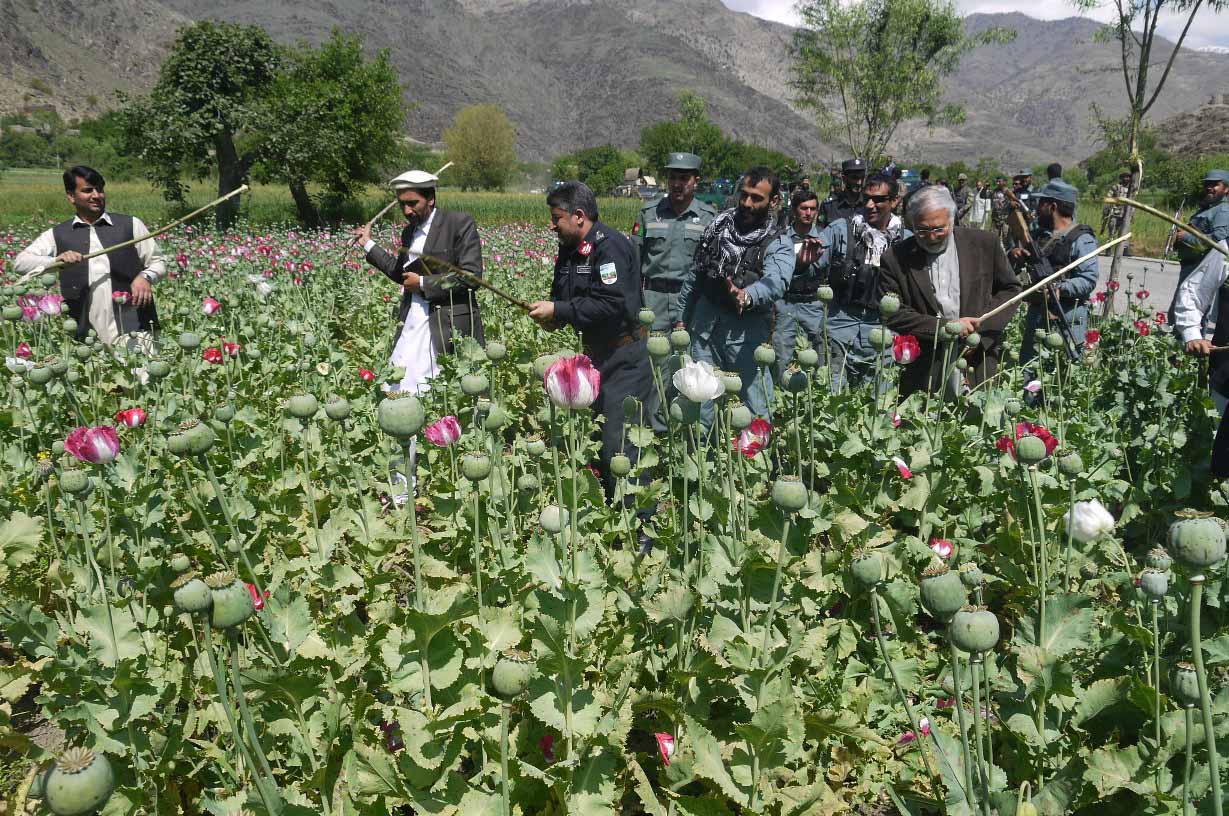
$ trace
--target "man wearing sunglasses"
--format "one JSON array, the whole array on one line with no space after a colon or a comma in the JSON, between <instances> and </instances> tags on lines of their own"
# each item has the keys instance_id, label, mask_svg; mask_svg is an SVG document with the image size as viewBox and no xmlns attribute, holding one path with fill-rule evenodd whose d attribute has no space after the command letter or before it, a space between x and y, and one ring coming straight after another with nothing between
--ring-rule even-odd
<instances>
[{"instance_id":1,"label":"man wearing sunglasses","mask_svg":"<svg viewBox=\"0 0 1229 816\"><path fill-rule=\"evenodd\" d=\"M902 398L920 390L942 391L947 396L959 395L964 388L966 371L973 387L997 372L1000 338L1019 305L1015 305L982 322L980 317L1014 296L1022 289L995 234L978 230L954 226L957 205L949 191L936 185L915 191L906 204L905 222L915 234L889 248L883 258L882 293L897 295L901 309L886 318L887 326L900 335L914 335L922 346L918 359L902 369L899 392ZM945 357L964 362L958 365L945 364Z\"/></svg>"},{"instance_id":2,"label":"man wearing sunglasses","mask_svg":"<svg viewBox=\"0 0 1229 816\"><path fill-rule=\"evenodd\" d=\"M843 162L841 167L842 179L842 190L831 195L820 206L820 223L824 226L834 223L839 219L852 217L862 208L862 195L867 175L867 169L865 161L859 158L852 158Z\"/></svg>"},{"instance_id":3,"label":"man wearing sunglasses","mask_svg":"<svg viewBox=\"0 0 1229 816\"><path fill-rule=\"evenodd\" d=\"M873 377L876 357L882 353L873 347L870 340L871 331L882 323L879 310L880 290L880 262L887 249L910 235L893 211L899 199L899 184L894 177L876 173L867 179L859 210L847 218L841 218L826 227L818 236L824 251L815 265L820 276L827 279L834 293L827 315L828 350L833 392L838 391L847 383L855 386Z\"/></svg>"}]
</instances>

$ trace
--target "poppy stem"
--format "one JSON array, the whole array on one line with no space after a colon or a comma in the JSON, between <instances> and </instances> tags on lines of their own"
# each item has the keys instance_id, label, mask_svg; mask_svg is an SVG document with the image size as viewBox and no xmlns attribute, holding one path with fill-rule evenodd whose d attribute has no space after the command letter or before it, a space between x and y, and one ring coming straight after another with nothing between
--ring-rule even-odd
<instances>
[{"instance_id":1,"label":"poppy stem","mask_svg":"<svg viewBox=\"0 0 1229 816\"><path fill-rule=\"evenodd\" d=\"M1206 748L1208 753L1208 765L1212 791L1212 803L1215 816L1223 816L1223 807L1219 769L1219 760L1216 743L1214 723L1201 642L1200 619L1202 595L1205 576L1200 574L1190 576L1189 580L1191 587L1189 626L1193 659L1197 676Z\"/></svg>"}]
</instances>

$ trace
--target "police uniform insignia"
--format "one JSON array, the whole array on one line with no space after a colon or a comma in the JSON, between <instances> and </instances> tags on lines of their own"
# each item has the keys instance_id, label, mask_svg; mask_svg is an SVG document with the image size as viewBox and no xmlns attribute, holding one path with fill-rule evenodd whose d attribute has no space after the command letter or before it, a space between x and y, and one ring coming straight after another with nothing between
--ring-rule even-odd
<instances>
[{"instance_id":1,"label":"police uniform insignia","mask_svg":"<svg viewBox=\"0 0 1229 816\"><path fill-rule=\"evenodd\" d=\"M640 231L640 223L638 220L633 226L631 231L631 235L634 236L638 235Z\"/></svg>"},{"instance_id":2,"label":"police uniform insignia","mask_svg":"<svg viewBox=\"0 0 1229 816\"><path fill-rule=\"evenodd\" d=\"M610 262L599 265L599 275L603 284L608 285L614 284L617 280L617 269L615 263Z\"/></svg>"},{"instance_id":3,"label":"police uniform insignia","mask_svg":"<svg viewBox=\"0 0 1229 816\"><path fill-rule=\"evenodd\" d=\"M578 253L583 257L588 257L591 253L593 249L593 245L588 241L582 241L578 248Z\"/></svg>"}]
</instances>

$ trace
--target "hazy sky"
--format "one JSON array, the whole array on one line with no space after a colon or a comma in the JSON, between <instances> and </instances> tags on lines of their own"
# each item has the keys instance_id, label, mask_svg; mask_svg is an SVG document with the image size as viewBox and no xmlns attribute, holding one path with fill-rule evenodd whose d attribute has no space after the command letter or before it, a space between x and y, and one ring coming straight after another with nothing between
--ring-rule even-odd
<instances>
[{"instance_id":1,"label":"hazy sky","mask_svg":"<svg viewBox=\"0 0 1229 816\"><path fill-rule=\"evenodd\" d=\"M1041 19L1059 19L1077 15L1073 4L1067 0L1031 0L1027 3L1009 0L956 0L958 8L964 13L996 13L1018 11ZM1229 47L1229 11L1218 14L1210 13L1204 5L1187 35L1186 45L1195 48L1209 46ZM727 7L748 12L756 16L797 25L798 19L795 9L797 0L722 0ZM1173 41L1180 33L1186 18L1175 15L1162 14L1158 31ZM1104 21L1111 20L1113 5L1105 2L1101 8L1087 16Z\"/></svg>"}]
</instances>

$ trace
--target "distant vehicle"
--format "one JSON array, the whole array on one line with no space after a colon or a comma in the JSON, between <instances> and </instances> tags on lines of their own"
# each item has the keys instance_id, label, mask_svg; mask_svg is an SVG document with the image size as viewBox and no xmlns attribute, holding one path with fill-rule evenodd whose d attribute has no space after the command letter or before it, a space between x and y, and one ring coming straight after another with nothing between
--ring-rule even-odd
<instances>
[{"instance_id":1,"label":"distant vehicle","mask_svg":"<svg viewBox=\"0 0 1229 816\"><path fill-rule=\"evenodd\" d=\"M921 177L916 171L906 170L902 172L899 182L903 194L908 194L921 184Z\"/></svg>"},{"instance_id":2,"label":"distant vehicle","mask_svg":"<svg viewBox=\"0 0 1229 816\"><path fill-rule=\"evenodd\" d=\"M728 199L734 195L734 183L727 179L716 179L710 182L703 182L697 186L695 197L719 210L726 208Z\"/></svg>"},{"instance_id":3,"label":"distant vehicle","mask_svg":"<svg viewBox=\"0 0 1229 816\"><path fill-rule=\"evenodd\" d=\"M661 197L664 191L660 187L653 185L644 185L636 187L636 192L643 201L651 201Z\"/></svg>"}]
</instances>

